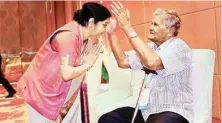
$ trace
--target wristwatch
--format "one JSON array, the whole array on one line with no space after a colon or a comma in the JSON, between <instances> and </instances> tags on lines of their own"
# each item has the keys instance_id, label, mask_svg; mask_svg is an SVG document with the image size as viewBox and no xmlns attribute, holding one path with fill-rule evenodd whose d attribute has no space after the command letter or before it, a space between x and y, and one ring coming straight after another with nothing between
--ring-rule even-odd
<instances>
[{"instance_id":1,"label":"wristwatch","mask_svg":"<svg viewBox=\"0 0 222 123\"><path fill-rule=\"evenodd\" d=\"M137 37L138 36L136 32L134 30L133 32L129 32L129 36L131 39Z\"/></svg>"}]
</instances>

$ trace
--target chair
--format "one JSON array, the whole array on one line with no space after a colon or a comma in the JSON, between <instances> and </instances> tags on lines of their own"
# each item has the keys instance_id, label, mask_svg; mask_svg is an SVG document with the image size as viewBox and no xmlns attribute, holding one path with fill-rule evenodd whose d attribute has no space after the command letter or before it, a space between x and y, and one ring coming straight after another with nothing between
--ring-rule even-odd
<instances>
[{"instance_id":1,"label":"chair","mask_svg":"<svg viewBox=\"0 0 222 123\"><path fill-rule=\"evenodd\" d=\"M215 56L215 52L211 50L203 49L193 49L193 55L192 60L193 66L192 79L194 98L194 123L211 123L212 121L212 98L213 78L214 70Z\"/></svg>"},{"instance_id":2,"label":"chair","mask_svg":"<svg viewBox=\"0 0 222 123\"><path fill-rule=\"evenodd\" d=\"M193 49L192 66L193 66L192 75L193 88L194 98L194 123L211 123L212 121L212 96L213 80L214 68L215 56L215 52L211 50L205 49ZM135 107L136 101L138 99L139 91L142 83L141 79L142 80L144 76L144 72L141 70L135 72L134 73L133 71L130 92L131 90L131 94L130 96L126 98L122 98L121 100L115 101L108 103L99 103L95 109L95 123L97 122L100 116L108 112L120 107L126 106L130 106ZM109 97L102 97L98 100L105 100L108 98L115 98L116 95L111 96L110 94ZM124 88L123 84L118 88Z\"/></svg>"}]
</instances>

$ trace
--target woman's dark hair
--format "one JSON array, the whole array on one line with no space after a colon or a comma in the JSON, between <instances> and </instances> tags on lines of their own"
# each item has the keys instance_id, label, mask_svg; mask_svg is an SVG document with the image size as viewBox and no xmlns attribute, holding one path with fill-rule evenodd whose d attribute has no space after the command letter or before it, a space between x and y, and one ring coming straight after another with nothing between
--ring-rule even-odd
<instances>
[{"instance_id":1,"label":"woman's dark hair","mask_svg":"<svg viewBox=\"0 0 222 123\"><path fill-rule=\"evenodd\" d=\"M86 26L87 25L90 18L94 18L94 22L95 24L100 21L103 21L112 16L111 15L111 14L107 8L102 5L98 3L92 2L88 2L83 5L82 9L76 11L74 14L73 20L77 21L77 22L83 26Z\"/></svg>"}]
</instances>

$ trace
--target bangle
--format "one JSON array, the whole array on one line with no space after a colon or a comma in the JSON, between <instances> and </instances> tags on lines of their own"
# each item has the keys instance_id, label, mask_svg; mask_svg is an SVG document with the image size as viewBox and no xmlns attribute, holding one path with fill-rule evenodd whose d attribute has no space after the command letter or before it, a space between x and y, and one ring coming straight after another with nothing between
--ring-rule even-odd
<instances>
[{"instance_id":1,"label":"bangle","mask_svg":"<svg viewBox=\"0 0 222 123\"><path fill-rule=\"evenodd\" d=\"M128 34L130 38L130 39L134 38L138 36L136 32L134 30L133 32L129 32Z\"/></svg>"}]
</instances>

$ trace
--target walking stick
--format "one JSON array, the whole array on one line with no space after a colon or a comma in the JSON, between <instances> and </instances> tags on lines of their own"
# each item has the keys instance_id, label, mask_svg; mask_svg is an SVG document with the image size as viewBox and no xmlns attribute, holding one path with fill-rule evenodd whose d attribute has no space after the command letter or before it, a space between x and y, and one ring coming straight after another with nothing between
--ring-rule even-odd
<instances>
[{"instance_id":1,"label":"walking stick","mask_svg":"<svg viewBox=\"0 0 222 123\"><path fill-rule=\"evenodd\" d=\"M151 75L150 73L157 74L155 71L149 70L144 67L141 69L145 71L145 74L142 84L139 94L139 96L137 100L135 110L132 118L131 123L134 123L134 121L136 117L138 111L140 100L141 95L143 92L145 88L146 84L146 81L147 83L150 79Z\"/></svg>"},{"instance_id":2,"label":"walking stick","mask_svg":"<svg viewBox=\"0 0 222 123\"><path fill-rule=\"evenodd\" d=\"M135 109L131 123L134 123L135 118L137 114L140 100L140 97L144 90L146 83L146 81L149 75L145 74L142 84L139 94L139 96L137 100Z\"/></svg>"}]
</instances>

